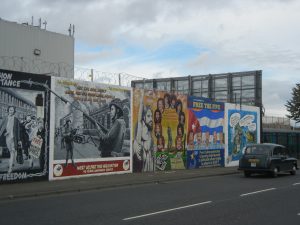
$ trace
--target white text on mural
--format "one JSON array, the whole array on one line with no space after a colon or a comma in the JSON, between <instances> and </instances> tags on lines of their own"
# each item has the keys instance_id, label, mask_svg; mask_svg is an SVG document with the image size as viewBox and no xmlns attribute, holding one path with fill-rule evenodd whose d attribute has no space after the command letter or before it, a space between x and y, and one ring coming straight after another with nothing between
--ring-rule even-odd
<instances>
[{"instance_id":1,"label":"white text on mural","mask_svg":"<svg viewBox=\"0 0 300 225\"><path fill-rule=\"evenodd\" d=\"M0 72L0 78L1 86L14 87L20 87L20 81L12 80L12 74L10 73Z\"/></svg>"}]
</instances>

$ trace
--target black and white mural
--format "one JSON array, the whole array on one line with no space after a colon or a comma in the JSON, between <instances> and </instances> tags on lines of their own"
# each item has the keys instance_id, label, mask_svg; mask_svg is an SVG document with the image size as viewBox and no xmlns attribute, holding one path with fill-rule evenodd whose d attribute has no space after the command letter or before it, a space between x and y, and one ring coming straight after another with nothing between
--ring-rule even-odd
<instances>
[{"instance_id":1,"label":"black and white mural","mask_svg":"<svg viewBox=\"0 0 300 225\"><path fill-rule=\"evenodd\" d=\"M32 74L5 70L0 70L0 183L22 181L33 179L37 179L48 178L48 161L49 133L48 131L50 115L50 100L51 80L49 76Z\"/></svg>"},{"instance_id":2,"label":"black and white mural","mask_svg":"<svg viewBox=\"0 0 300 225\"><path fill-rule=\"evenodd\" d=\"M131 172L130 159L130 147L131 89L124 87L107 85L96 83L57 78L52 77L51 130L52 138L51 138L50 179L63 179L69 177L88 175L93 175L107 173L118 173Z\"/></svg>"}]
</instances>

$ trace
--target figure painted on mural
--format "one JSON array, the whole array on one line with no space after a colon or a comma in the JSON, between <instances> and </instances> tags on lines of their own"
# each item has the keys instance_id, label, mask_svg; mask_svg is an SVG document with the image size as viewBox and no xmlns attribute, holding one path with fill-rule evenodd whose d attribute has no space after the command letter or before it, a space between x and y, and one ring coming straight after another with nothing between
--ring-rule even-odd
<instances>
[{"instance_id":1,"label":"figure painted on mural","mask_svg":"<svg viewBox=\"0 0 300 225\"><path fill-rule=\"evenodd\" d=\"M196 136L195 147L194 145L195 150L197 150L201 149L202 145L202 133L203 132L199 131L194 135Z\"/></svg>"},{"instance_id":2,"label":"figure painted on mural","mask_svg":"<svg viewBox=\"0 0 300 225\"><path fill-rule=\"evenodd\" d=\"M170 102L171 104L170 100L170 96L167 92L164 96L164 101L165 109L169 109L170 107Z\"/></svg>"},{"instance_id":3,"label":"figure painted on mural","mask_svg":"<svg viewBox=\"0 0 300 225\"><path fill-rule=\"evenodd\" d=\"M176 103L177 99L176 95L172 94L170 98L171 100L170 101L172 102L170 104L172 105L170 105L171 109L176 109Z\"/></svg>"},{"instance_id":4,"label":"figure painted on mural","mask_svg":"<svg viewBox=\"0 0 300 225\"><path fill-rule=\"evenodd\" d=\"M28 150L30 146L31 140L30 142L30 138L32 130L32 126L33 122L31 116L32 115L27 115L24 122L23 122L21 127L23 128L22 131L21 135L22 137L22 144L25 156L25 160L30 158L29 152Z\"/></svg>"},{"instance_id":5,"label":"figure painted on mural","mask_svg":"<svg viewBox=\"0 0 300 225\"><path fill-rule=\"evenodd\" d=\"M40 168L43 169L44 169L45 163L45 133L44 124L43 120L40 120L38 123L38 127L36 135L38 138L42 139L43 143L42 142L41 150L39 158Z\"/></svg>"},{"instance_id":6,"label":"figure painted on mural","mask_svg":"<svg viewBox=\"0 0 300 225\"><path fill-rule=\"evenodd\" d=\"M101 157L110 157L114 156L113 154L120 152L121 152L123 145L126 129L126 124L123 115L123 109L121 100L118 98L116 98L111 101L109 105L111 118L112 122L111 128L105 133L98 123L96 123L96 125L99 135L100 143Z\"/></svg>"},{"instance_id":7,"label":"figure painted on mural","mask_svg":"<svg viewBox=\"0 0 300 225\"><path fill-rule=\"evenodd\" d=\"M154 122L155 124L160 123L161 123L162 117L161 111L158 109L156 109L154 113Z\"/></svg>"},{"instance_id":8,"label":"figure painted on mural","mask_svg":"<svg viewBox=\"0 0 300 225\"><path fill-rule=\"evenodd\" d=\"M161 135L162 137L162 125L159 123L155 123L155 127L154 131L155 137L158 139Z\"/></svg>"},{"instance_id":9,"label":"figure painted on mural","mask_svg":"<svg viewBox=\"0 0 300 225\"><path fill-rule=\"evenodd\" d=\"M188 144L187 142L188 146L188 150L194 150L194 135L193 131L190 131L188 135Z\"/></svg>"},{"instance_id":10,"label":"figure painted on mural","mask_svg":"<svg viewBox=\"0 0 300 225\"><path fill-rule=\"evenodd\" d=\"M180 111L182 112L179 112L178 120L180 124L182 124L184 127L185 123L185 116L184 112Z\"/></svg>"},{"instance_id":11,"label":"figure painted on mural","mask_svg":"<svg viewBox=\"0 0 300 225\"><path fill-rule=\"evenodd\" d=\"M179 144L181 145L181 150L184 150L185 146L185 142L186 136L184 132L184 126L182 124L178 124L177 127L177 135L175 141L176 141L175 145L177 146L177 149ZM179 138L181 140L181 144L179 143L178 142Z\"/></svg>"},{"instance_id":12,"label":"figure painted on mural","mask_svg":"<svg viewBox=\"0 0 300 225\"><path fill-rule=\"evenodd\" d=\"M165 148L164 149L165 141L163 136L159 136L159 138L157 140L157 151L159 152L163 152Z\"/></svg>"},{"instance_id":13,"label":"figure painted on mural","mask_svg":"<svg viewBox=\"0 0 300 225\"><path fill-rule=\"evenodd\" d=\"M134 168L133 168L135 172L150 171L155 171L155 156L154 145L152 137L153 122L152 115L152 111L150 106L144 106L143 98L144 94L144 90L143 90L141 98L139 107L138 118L133 145L133 150L134 154L133 156Z\"/></svg>"},{"instance_id":14,"label":"figure painted on mural","mask_svg":"<svg viewBox=\"0 0 300 225\"><path fill-rule=\"evenodd\" d=\"M218 140L218 138L217 131L214 131L213 134L213 143L216 144L217 144Z\"/></svg>"},{"instance_id":15,"label":"figure painted on mural","mask_svg":"<svg viewBox=\"0 0 300 225\"><path fill-rule=\"evenodd\" d=\"M5 135L6 145L10 153L10 156L8 169L8 173L11 173L13 169L14 165L14 161L16 157L16 153L18 146L18 145L22 145L20 131L21 133L21 129L19 119L15 116L16 110L17 109L13 106L9 106L7 110L8 111L8 115L7 116L2 122L0 130L0 136Z\"/></svg>"},{"instance_id":16,"label":"figure painted on mural","mask_svg":"<svg viewBox=\"0 0 300 225\"><path fill-rule=\"evenodd\" d=\"M182 137L183 136L177 136L175 142L176 150L178 151L182 151L183 150Z\"/></svg>"},{"instance_id":17,"label":"figure painted on mural","mask_svg":"<svg viewBox=\"0 0 300 225\"><path fill-rule=\"evenodd\" d=\"M164 99L163 98L159 98L157 101L157 108L161 113L162 116L165 108Z\"/></svg>"},{"instance_id":18,"label":"figure painted on mural","mask_svg":"<svg viewBox=\"0 0 300 225\"><path fill-rule=\"evenodd\" d=\"M241 150L242 140L243 131L240 125L236 125L235 130L233 145L233 153L234 155L239 154Z\"/></svg>"},{"instance_id":19,"label":"figure painted on mural","mask_svg":"<svg viewBox=\"0 0 300 225\"><path fill-rule=\"evenodd\" d=\"M69 119L67 119L63 128L63 137L66 149L66 157L65 168L68 164L69 159L71 159L72 164L76 169L76 165L73 158L73 149L74 147L73 138L76 132L77 131L73 129L72 125L72 121Z\"/></svg>"},{"instance_id":20,"label":"figure painted on mural","mask_svg":"<svg viewBox=\"0 0 300 225\"><path fill-rule=\"evenodd\" d=\"M181 113L183 108L182 103L182 102L179 98L176 103L176 111L179 116L180 114Z\"/></svg>"},{"instance_id":21,"label":"figure painted on mural","mask_svg":"<svg viewBox=\"0 0 300 225\"><path fill-rule=\"evenodd\" d=\"M207 131L205 133L205 139L203 140L205 144L206 148L209 148L210 142L210 133L211 132Z\"/></svg>"}]
</instances>

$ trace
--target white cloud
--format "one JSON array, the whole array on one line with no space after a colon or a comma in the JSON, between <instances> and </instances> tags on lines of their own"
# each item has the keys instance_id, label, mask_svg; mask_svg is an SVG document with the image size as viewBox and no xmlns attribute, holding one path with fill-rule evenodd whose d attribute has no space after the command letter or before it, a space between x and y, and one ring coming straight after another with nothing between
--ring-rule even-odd
<instances>
[{"instance_id":1,"label":"white cloud","mask_svg":"<svg viewBox=\"0 0 300 225\"><path fill-rule=\"evenodd\" d=\"M38 19L47 20L47 29L51 31L68 34L69 24L75 24L75 43L83 43L91 48L100 48L95 51L81 51L75 52L75 66L92 67L100 71L123 72L139 76L151 77L164 77L245 71L250 70L263 70L263 99L267 114L285 115L285 102L290 96L290 90L299 79L300 66L300 45L298 44L300 37L299 23L300 19L300 1L292 0L287 1L277 0L242 0L218 0L214 1L208 0L151 0L101 0L73 1L65 0L44 1L30 0L5 0L1 2L0 13L2 19L19 22L31 22L31 16L34 16L34 23L37 24ZM155 60L156 53L166 45L179 40L199 47L200 50L187 60L179 57ZM127 43L131 46L137 45L146 52L142 54L137 53L132 55L126 51L128 46L122 43Z\"/></svg>"}]
</instances>

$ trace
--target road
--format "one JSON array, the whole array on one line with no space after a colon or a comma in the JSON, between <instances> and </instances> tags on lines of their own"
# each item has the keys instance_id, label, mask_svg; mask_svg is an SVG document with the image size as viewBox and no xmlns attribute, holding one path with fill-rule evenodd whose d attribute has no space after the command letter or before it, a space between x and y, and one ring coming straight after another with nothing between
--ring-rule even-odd
<instances>
[{"instance_id":1,"label":"road","mask_svg":"<svg viewBox=\"0 0 300 225\"><path fill-rule=\"evenodd\" d=\"M287 175L281 175L277 178L271 178L261 175L245 178L240 174L199 178L188 180L124 187L49 196L0 201L0 224L8 225L12 224L51 225L55 224L90 225L129 225L141 224L154 225L194 225L198 224L205 225L246 225L273 224L295 225L300 224L300 173L295 176Z\"/></svg>"}]
</instances>

